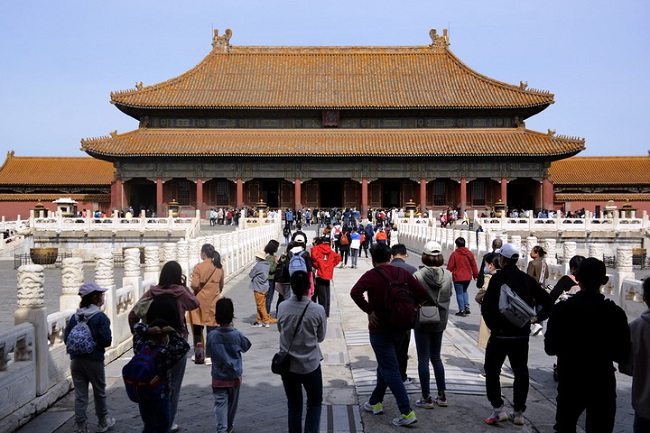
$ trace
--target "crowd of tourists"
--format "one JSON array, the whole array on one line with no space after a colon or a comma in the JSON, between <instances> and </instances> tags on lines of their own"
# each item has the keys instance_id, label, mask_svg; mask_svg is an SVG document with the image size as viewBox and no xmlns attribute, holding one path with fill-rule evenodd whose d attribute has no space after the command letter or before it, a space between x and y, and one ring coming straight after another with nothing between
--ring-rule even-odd
<instances>
[{"instance_id":1,"label":"crowd of tourists","mask_svg":"<svg viewBox=\"0 0 650 433\"><path fill-rule=\"evenodd\" d=\"M350 290L350 297L368 317L369 342L377 358L376 386L362 409L376 415L384 412L383 400L388 389L394 395L399 412L391 421L396 426L408 426L418 421L414 408L454 407L448 396L441 350L455 294L458 317L471 314L467 286L476 279L481 318L478 345L485 349L485 377L487 397L493 409L484 421L491 426L506 421L523 426L529 385L528 356L530 335L543 335L546 354L557 357L555 373L558 389L555 432L575 432L579 416L586 411L586 432L612 432L616 408L615 362L621 371L633 376L634 433L650 431L650 372L647 360L650 349L650 309L628 326L626 313L598 291L607 281L605 265L600 260L578 256L571 258L569 274L561 278L555 287L546 287L548 272L544 249L539 245L530 252L531 260L526 273L518 269L519 249L496 238L491 251L482 257L480 268L460 237L446 264L440 243L429 241L421 248L420 269L406 263L406 246L377 236L389 226L389 222L358 224L344 220L324 225L323 232L309 243L300 221L295 223L280 254L280 242L272 240L258 253L248 275L257 315L251 327L268 328L275 324L279 332L278 354L274 357L272 371L280 374L287 400L287 432L319 432L323 394L320 342L325 341L330 307L330 286L336 266L345 266L348 248L369 253L373 268L364 273ZM124 368L123 376L127 394L139 407L144 432L171 432L180 429L175 422L181 387L188 359L210 365L216 432L232 432L243 374L242 355L253 346L243 331L233 328L234 302L223 296L224 274L219 253L210 243L201 248L201 262L195 266L187 282L177 261L168 261L162 268L158 284L151 285L129 313L134 355ZM101 310L106 289L87 282L80 287L81 305L64 330L64 340L71 358L71 369L75 390L75 422L79 433L87 432L88 386L92 385L99 432L108 431L116 422L107 410L103 351L111 345L110 321ZM407 376L408 352L412 330L415 341L421 395L411 404L405 387L415 380ZM514 375L513 408L507 410L501 391L500 372L507 357ZM650 280L644 280L644 299L650 307ZM432 393L429 364L433 367L436 388ZM145 375L148 366L154 378ZM308 398L304 409L303 390ZM192 347L187 341L192 331Z\"/></svg>"}]
</instances>

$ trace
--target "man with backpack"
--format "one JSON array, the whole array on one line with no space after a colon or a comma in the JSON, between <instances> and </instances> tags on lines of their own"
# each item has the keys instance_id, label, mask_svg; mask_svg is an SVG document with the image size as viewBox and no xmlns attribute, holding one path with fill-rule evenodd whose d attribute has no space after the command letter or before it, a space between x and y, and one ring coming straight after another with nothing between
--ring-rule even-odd
<instances>
[{"instance_id":1,"label":"man with backpack","mask_svg":"<svg viewBox=\"0 0 650 433\"><path fill-rule=\"evenodd\" d=\"M312 298L313 301L318 303L323 306L327 317L329 317L330 305L330 283L333 277L334 269L338 263L342 260L341 256L331 249L331 246L326 238L315 238L314 245L310 251L313 265L317 273L315 281L315 292Z\"/></svg>"},{"instance_id":2,"label":"man with backpack","mask_svg":"<svg viewBox=\"0 0 650 433\"><path fill-rule=\"evenodd\" d=\"M391 422L397 426L406 426L418 421L411 407L406 389L400 375L398 358L399 348L404 338L405 331L413 328L417 309L426 296L426 290L409 272L394 266L390 266L391 250L387 245L376 244L370 250L374 268L366 272L351 289L350 295L359 308L368 314L369 324L370 342L377 359L377 384L369 399L364 405L365 410L374 414L383 414L383 398L388 387L395 397L401 415Z\"/></svg>"},{"instance_id":3,"label":"man with backpack","mask_svg":"<svg viewBox=\"0 0 650 433\"><path fill-rule=\"evenodd\" d=\"M493 412L484 422L492 425L510 419L517 425L523 425L529 384L528 357L531 321L543 321L548 317L552 304L550 296L534 279L517 267L520 252L514 245L507 243L495 252L499 257L499 264L503 269L491 277L481 305L481 312L488 328L491 332L485 354L485 367L487 397L493 407ZM538 316L526 320L523 325L516 323L505 314L507 305L507 288L512 292L531 309L534 304L540 307ZM513 394L513 412L509 414L504 410L500 382L500 371L507 355L514 375Z\"/></svg>"}]
</instances>

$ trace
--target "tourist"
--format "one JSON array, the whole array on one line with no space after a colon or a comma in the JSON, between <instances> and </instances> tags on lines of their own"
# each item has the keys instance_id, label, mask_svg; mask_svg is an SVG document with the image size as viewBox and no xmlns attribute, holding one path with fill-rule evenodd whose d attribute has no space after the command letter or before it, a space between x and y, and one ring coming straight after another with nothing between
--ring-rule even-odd
<instances>
[{"instance_id":1,"label":"tourist","mask_svg":"<svg viewBox=\"0 0 650 433\"><path fill-rule=\"evenodd\" d=\"M483 272L483 284L479 289L475 297L475 301L480 305L481 305L491 278L493 275L501 269L499 262L499 255L496 253L488 253L483 257L484 265L482 270ZM490 331L481 313L480 315L479 334L477 344L478 347L486 350L489 339Z\"/></svg>"},{"instance_id":2,"label":"tourist","mask_svg":"<svg viewBox=\"0 0 650 433\"><path fill-rule=\"evenodd\" d=\"M463 317L470 314L469 296L467 290L472 279L477 279L478 275L478 269L476 264L476 260L473 254L469 249L465 247L465 239L459 236L455 241L456 248L449 258L447 269L452 273L458 308L456 315Z\"/></svg>"},{"instance_id":3,"label":"tourist","mask_svg":"<svg viewBox=\"0 0 650 433\"><path fill-rule=\"evenodd\" d=\"M234 309L232 300L228 298L222 298L217 301L215 308L216 312L215 316L218 326L209 332L207 338L207 349L213 359L211 370L215 420L216 420L216 433L223 433L232 432L239 399L239 393L242 382L243 367L241 354L249 350L251 346L249 339L233 327Z\"/></svg>"},{"instance_id":4,"label":"tourist","mask_svg":"<svg viewBox=\"0 0 650 433\"><path fill-rule=\"evenodd\" d=\"M378 230L375 235L375 239L378 244L388 245L388 236L386 232L384 230L383 226L379 226Z\"/></svg>"},{"instance_id":5,"label":"tourist","mask_svg":"<svg viewBox=\"0 0 650 433\"><path fill-rule=\"evenodd\" d=\"M135 354L148 350L149 351L158 350L153 358L158 376L164 384L163 392L160 399L154 400L143 400L138 402L139 412L144 424L143 433L169 432L178 430L177 426L173 425L173 417L172 404L174 392L173 387L173 369L186 355L189 349L189 345L183 337L181 332L171 326L163 319L155 319L149 325L137 322L134 326L133 350Z\"/></svg>"},{"instance_id":6,"label":"tourist","mask_svg":"<svg viewBox=\"0 0 650 433\"><path fill-rule=\"evenodd\" d=\"M494 238L491 244L492 253L486 253L483 257L480 264L479 269L479 273L476 281L476 285L479 289L483 287L487 290L487 285L484 280L485 273L484 273L486 262L485 257L489 254L493 253L502 246L503 242L501 238Z\"/></svg>"},{"instance_id":7,"label":"tourist","mask_svg":"<svg viewBox=\"0 0 650 433\"><path fill-rule=\"evenodd\" d=\"M82 284L78 293L81 298L79 307L74 315L72 315L64 331L63 341L67 344L70 333L79 321L84 321L90 329L95 346L91 353L83 354L70 354L70 369L75 391L75 421L77 433L88 433L87 423L88 389L90 383L93 389L95 411L98 421L97 432L105 432L115 424L115 419L109 415L106 400L106 385L104 361L105 348L109 347L112 342L112 337L109 318L100 309L104 303L104 293L107 289L91 282Z\"/></svg>"},{"instance_id":8,"label":"tourist","mask_svg":"<svg viewBox=\"0 0 650 433\"><path fill-rule=\"evenodd\" d=\"M163 265L159 278L159 283L150 287L142 296L128 315L129 326L133 332L136 323L140 320L149 323L156 319L161 319L181 333L186 340L189 335L185 319L186 312L194 310L200 307L200 302L194 295L190 288L186 287L186 278L182 273L182 269L179 263L175 261L169 261ZM172 394L171 403L172 425L171 432L176 431L180 428L173 422L176 417L182 384L187 362L187 357L183 357L171 368L171 382Z\"/></svg>"},{"instance_id":9,"label":"tourist","mask_svg":"<svg viewBox=\"0 0 650 433\"><path fill-rule=\"evenodd\" d=\"M339 253L342 258L342 262L340 264L341 269L347 267L348 260L350 253L350 237L349 233L350 229L346 226L342 228L342 229L339 235L338 241L339 249Z\"/></svg>"},{"instance_id":10,"label":"tourist","mask_svg":"<svg viewBox=\"0 0 650 433\"><path fill-rule=\"evenodd\" d=\"M330 245L325 238L316 238L310 252L313 267L316 271L315 288L312 300L323 306L327 317L329 317L330 309L330 284L334 273L334 269L342 260L341 256L331 249Z\"/></svg>"},{"instance_id":11,"label":"tourist","mask_svg":"<svg viewBox=\"0 0 650 433\"><path fill-rule=\"evenodd\" d=\"M632 349L630 359L623 365L619 365L621 372L633 376L632 389L632 405L635 411L634 426L634 433L645 433L650 432L650 362L648 362L650 351L650 308L642 313L640 317L629 323ZM650 307L650 280L647 276L643 283L643 299L647 306Z\"/></svg>"},{"instance_id":12,"label":"tourist","mask_svg":"<svg viewBox=\"0 0 650 433\"><path fill-rule=\"evenodd\" d=\"M441 357L441 349L443 334L448 322L449 308L453 286L452 276L450 272L442 267L444 260L440 244L434 241L429 241L424 246L421 258L424 267L415 272L414 276L425 288L427 292L427 297L424 305L434 305L438 307L440 318L440 323L416 326L414 330L418 361L418 372L422 397L415 402L416 406L428 409L432 409L436 403L439 407L447 407L445 372ZM433 399L430 392L430 375L429 362L433 367L438 395Z\"/></svg>"},{"instance_id":13,"label":"tourist","mask_svg":"<svg viewBox=\"0 0 650 433\"><path fill-rule=\"evenodd\" d=\"M406 331L398 352L398 358L400 375L405 385L409 385L413 382L412 378L407 376L408 351L410 343L411 331L410 329ZM397 244L391 248L391 258L390 265L396 267L401 268L413 275L418 270L415 267L405 262L405 260L408 256L406 246L402 244Z\"/></svg>"},{"instance_id":14,"label":"tourist","mask_svg":"<svg viewBox=\"0 0 650 433\"><path fill-rule=\"evenodd\" d=\"M325 339L327 324L327 320L324 308L310 300L308 294L310 287L310 278L307 272L297 271L291 277L291 289L294 294L279 306L277 327L280 333L279 348L288 353L290 357L289 371L281 376L287 400L288 412L288 433L318 433L320 429L323 387L320 361L324 358L318 344ZM307 407L303 429L302 425L303 401L303 387L307 398Z\"/></svg>"},{"instance_id":15,"label":"tourist","mask_svg":"<svg viewBox=\"0 0 650 433\"><path fill-rule=\"evenodd\" d=\"M191 279L191 287L197 299L200 303L200 307L190 312L188 316L192 327L193 341L195 352L199 341L205 347L203 335L203 327L206 326L206 334L216 327L217 323L215 319L215 306L222 293L224 285L224 272L219 253L217 252L212 244L203 244L201 250L201 257L202 261L193 268Z\"/></svg>"},{"instance_id":16,"label":"tourist","mask_svg":"<svg viewBox=\"0 0 650 433\"><path fill-rule=\"evenodd\" d=\"M529 306L536 305L541 306L539 317L533 317L531 321L542 321L547 317L552 304L549 294L531 277L516 267L520 251L513 245L506 242L501 249L497 250L499 263L502 269L491 277L489 284L481 305L481 312L491 332L485 354L485 369L487 397L493 408L492 414L484 421L488 424L494 424L511 418L515 425L523 425L529 384L528 359L530 327L530 320L522 328L512 323L499 309L499 303L502 286L507 285ZM504 402L501 394L500 373L506 357L508 357L514 377L513 392L514 413L508 414L503 407Z\"/></svg>"},{"instance_id":17,"label":"tourist","mask_svg":"<svg viewBox=\"0 0 650 433\"><path fill-rule=\"evenodd\" d=\"M579 416L586 410L586 432L608 433L613 431L616 411L616 384L614 362L623 363L628 360L630 348L630 333L625 312L613 302L600 293L600 287L607 283L606 268L603 262L595 258L586 258L579 265L576 277L581 290L569 299L554 306L548 321L544 342L545 351L549 355L557 355L558 388L555 431L560 433L575 432Z\"/></svg>"},{"instance_id":18,"label":"tourist","mask_svg":"<svg viewBox=\"0 0 650 433\"><path fill-rule=\"evenodd\" d=\"M278 250L279 246L279 242L272 238L267 244L264 249L266 255L266 259L269 264L269 268L268 283L269 288L266 297L266 309L268 314L270 315L272 303L275 291L275 273L278 261L278 258L274 255Z\"/></svg>"},{"instance_id":19,"label":"tourist","mask_svg":"<svg viewBox=\"0 0 650 433\"><path fill-rule=\"evenodd\" d=\"M349 234L350 238L350 245L351 267L353 269L358 267L358 259L360 251L361 243L361 234L356 230L351 230Z\"/></svg>"},{"instance_id":20,"label":"tourist","mask_svg":"<svg viewBox=\"0 0 650 433\"><path fill-rule=\"evenodd\" d=\"M377 383L368 401L364 403L364 410L376 414L383 413L383 401L387 387L391 390L396 400L400 416L392 420L393 425L404 426L417 422L417 418L410 405L409 398L399 372L398 351L405 334L405 329L396 329L389 319L388 314L391 306L387 301L390 285L389 281L398 281L406 283L412 296L413 301L418 304L424 299L426 292L423 286L409 273L399 268L390 265L391 251L388 246L376 243L370 250L374 268L364 273L350 291L351 297L361 310L368 314L369 339L376 357L377 365Z\"/></svg>"},{"instance_id":21,"label":"tourist","mask_svg":"<svg viewBox=\"0 0 650 433\"><path fill-rule=\"evenodd\" d=\"M530 252L530 256L532 259L528 264L527 269L527 273L539 283L542 288L546 288L546 281L548 277L548 266L544 258L546 255L546 251L540 245L535 245ZM540 335L543 329L542 323L534 323L531 330L531 335L536 336Z\"/></svg>"},{"instance_id":22,"label":"tourist","mask_svg":"<svg viewBox=\"0 0 650 433\"><path fill-rule=\"evenodd\" d=\"M297 224L296 222L296 230L291 237L291 241L296 242L300 242L304 244L308 243L307 242L307 235L302 230L302 224L298 222Z\"/></svg>"},{"instance_id":23,"label":"tourist","mask_svg":"<svg viewBox=\"0 0 650 433\"><path fill-rule=\"evenodd\" d=\"M249 285L249 289L253 290L257 313L256 320L251 326L254 327L264 327L269 328L271 323L276 323L276 319L272 318L268 313L266 306L266 298L269 287L268 285L269 265L264 251L260 251L255 254L256 262L249 272L249 277L252 279Z\"/></svg>"}]
</instances>

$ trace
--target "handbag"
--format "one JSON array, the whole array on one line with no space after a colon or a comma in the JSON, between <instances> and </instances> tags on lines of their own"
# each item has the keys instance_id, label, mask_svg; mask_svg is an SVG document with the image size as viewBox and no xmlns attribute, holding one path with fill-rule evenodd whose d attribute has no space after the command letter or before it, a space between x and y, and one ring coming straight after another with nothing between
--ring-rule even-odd
<instances>
[{"instance_id":1,"label":"handbag","mask_svg":"<svg viewBox=\"0 0 650 433\"><path fill-rule=\"evenodd\" d=\"M417 322L418 326L438 324L441 321L439 309L437 305L422 305L418 311Z\"/></svg>"},{"instance_id":2,"label":"handbag","mask_svg":"<svg viewBox=\"0 0 650 433\"><path fill-rule=\"evenodd\" d=\"M210 280L217 268L216 265L214 269L205 282L199 282L199 284L198 289L194 289L194 294L197 295L204 287Z\"/></svg>"},{"instance_id":3,"label":"handbag","mask_svg":"<svg viewBox=\"0 0 650 433\"><path fill-rule=\"evenodd\" d=\"M271 363L271 369L273 373L281 375L289 372L290 364L290 357L289 353L291 346L305 314L311 302L310 300L306 306L301 315L296 325L289 348L285 351L286 350L281 350L276 353L273 357Z\"/></svg>"}]
</instances>

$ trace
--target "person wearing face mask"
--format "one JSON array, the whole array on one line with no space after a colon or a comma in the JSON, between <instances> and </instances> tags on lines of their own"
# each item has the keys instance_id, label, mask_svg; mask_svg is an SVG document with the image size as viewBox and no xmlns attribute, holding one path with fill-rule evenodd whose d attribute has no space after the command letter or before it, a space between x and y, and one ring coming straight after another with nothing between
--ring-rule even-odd
<instances>
[{"instance_id":1,"label":"person wearing face mask","mask_svg":"<svg viewBox=\"0 0 650 433\"><path fill-rule=\"evenodd\" d=\"M480 305L481 304L491 278L501 268L498 261L498 255L495 253L486 253L483 258L484 265L481 270L482 274L483 285L479 287L479 290L475 298L476 302ZM481 314L478 343L478 347L484 349L487 347L487 343L490 335L490 331Z\"/></svg>"}]
</instances>

